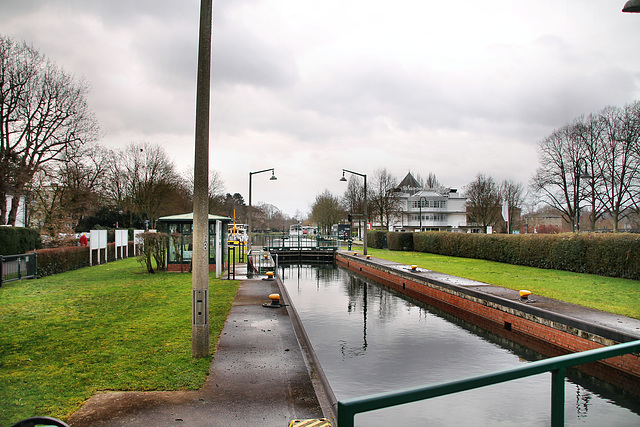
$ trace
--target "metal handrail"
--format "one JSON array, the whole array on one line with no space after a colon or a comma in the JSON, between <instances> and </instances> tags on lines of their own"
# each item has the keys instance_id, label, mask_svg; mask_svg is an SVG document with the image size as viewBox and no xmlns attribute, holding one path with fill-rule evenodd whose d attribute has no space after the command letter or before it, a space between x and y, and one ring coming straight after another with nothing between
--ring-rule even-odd
<instances>
[{"instance_id":1,"label":"metal handrail","mask_svg":"<svg viewBox=\"0 0 640 427\"><path fill-rule=\"evenodd\" d=\"M262 236L262 247L266 250L337 250L339 246L339 240L338 236L328 235L314 235L310 236L298 235L283 234L274 234Z\"/></svg>"},{"instance_id":2,"label":"metal handrail","mask_svg":"<svg viewBox=\"0 0 640 427\"><path fill-rule=\"evenodd\" d=\"M551 403L551 426L564 426L564 404L565 398L564 381L566 368L626 354L633 352L640 352L640 340L630 342L556 357L529 363L523 366L509 368L491 373L450 382L404 389L391 392L380 393L362 397L342 400L338 402L338 412L337 421L339 427L353 427L356 414L456 393L548 372L552 372Z\"/></svg>"},{"instance_id":3,"label":"metal handrail","mask_svg":"<svg viewBox=\"0 0 640 427\"><path fill-rule=\"evenodd\" d=\"M33 278L37 277L37 252L32 252L27 254L11 255L0 255L0 286L1 288L3 283L17 280Z\"/></svg>"}]
</instances>

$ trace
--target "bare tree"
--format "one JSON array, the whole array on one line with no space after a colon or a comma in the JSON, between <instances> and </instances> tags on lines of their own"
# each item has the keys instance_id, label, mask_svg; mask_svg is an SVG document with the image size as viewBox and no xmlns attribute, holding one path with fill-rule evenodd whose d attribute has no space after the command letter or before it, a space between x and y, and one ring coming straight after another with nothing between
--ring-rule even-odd
<instances>
[{"instance_id":1,"label":"bare tree","mask_svg":"<svg viewBox=\"0 0 640 427\"><path fill-rule=\"evenodd\" d=\"M499 190L500 198L502 202L507 204L508 208L508 219L509 227L513 230L518 229L520 225L519 223L520 213L525 200L525 189L523 184L521 183L510 180L504 180L501 184Z\"/></svg>"},{"instance_id":2,"label":"bare tree","mask_svg":"<svg viewBox=\"0 0 640 427\"><path fill-rule=\"evenodd\" d=\"M638 148L640 144L640 101L622 107L607 107L597 114L578 118L572 123L556 130L539 144L539 156L541 164L532 180L531 188L537 192L544 203L560 211L567 222L572 224L574 232L579 225L578 221L581 203L586 200L590 209L590 218L591 230L595 229L595 222L606 213L612 218L614 231L617 230L619 221L632 212L633 208L638 206L637 191L640 179Z\"/></svg>"},{"instance_id":3,"label":"bare tree","mask_svg":"<svg viewBox=\"0 0 640 427\"><path fill-rule=\"evenodd\" d=\"M11 206L7 211L6 198L8 193L20 196L39 169L49 162L59 161L64 153L75 150L85 143L95 141L98 133L98 124L85 99L88 89L87 83L77 79L48 60L36 50L24 43L16 43L10 38L0 35L0 177L3 183L0 187L0 221L5 222L5 216L8 211L7 223L14 226L20 197L13 197Z\"/></svg>"},{"instance_id":4,"label":"bare tree","mask_svg":"<svg viewBox=\"0 0 640 427\"><path fill-rule=\"evenodd\" d=\"M161 214L175 213L173 205L169 202L173 199L167 196L183 194L188 186L177 173L174 165L168 158L165 152L160 146L147 143L132 143L122 151L112 153L107 190L115 209L122 210L129 213L130 218L135 214L140 215L143 220L148 220L151 227L155 226L155 222ZM182 188L184 191L175 191Z\"/></svg>"},{"instance_id":5,"label":"bare tree","mask_svg":"<svg viewBox=\"0 0 640 427\"><path fill-rule=\"evenodd\" d=\"M364 213L364 184L362 179L352 175L349 178L346 190L342 198L342 204L345 211L354 214L360 214Z\"/></svg>"},{"instance_id":6,"label":"bare tree","mask_svg":"<svg viewBox=\"0 0 640 427\"><path fill-rule=\"evenodd\" d=\"M577 143L571 126L567 125L555 131L549 136L539 143L539 158L541 165L537 170L532 180L532 189L540 194L542 202L560 211L563 216L568 223L573 223L576 216L576 203L580 203L580 192L578 179L580 175L579 164L584 155L584 147Z\"/></svg>"},{"instance_id":7,"label":"bare tree","mask_svg":"<svg viewBox=\"0 0 640 427\"><path fill-rule=\"evenodd\" d=\"M495 225L500 220L501 204L499 189L492 177L479 173L476 177L474 181L467 185L465 189L465 195L467 198L467 210L470 222L478 224L485 228L485 232L487 227Z\"/></svg>"},{"instance_id":8,"label":"bare tree","mask_svg":"<svg viewBox=\"0 0 640 427\"><path fill-rule=\"evenodd\" d=\"M386 168L375 170L373 177L372 194L370 199L372 208L370 211L374 212L373 216L377 216L381 224L384 228L388 228L392 217L397 211L398 199L393 196L394 192L398 185L397 178L390 174Z\"/></svg>"},{"instance_id":9,"label":"bare tree","mask_svg":"<svg viewBox=\"0 0 640 427\"><path fill-rule=\"evenodd\" d=\"M212 169L209 172L208 184L209 184L208 194L209 200L209 214L221 214L225 209L225 199L224 195L225 187L224 182L221 177L220 172ZM183 178L184 181L188 184L185 189L185 195L191 200L193 200L194 178L194 173L193 168L189 168ZM229 213L228 215L232 217Z\"/></svg>"},{"instance_id":10,"label":"bare tree","mask_svg":"<svg viewBox=\"0 0 640 427\"><path fill-rule=\"evenodd\" d=\"M339 223L344 216L344 211L341 206L339 198L330 193L328 189L317 195L314 202L311 207L311 219L318 225L320 233L329 234L333 225Z\"/></svg>"},{"instance_id":11,"label":"bare tree","mask_svg":"<svg viewBox=\"0 0 640 427\"><path fill-rule=\"evenodd\" d=\"M436 189L440 187L441 187L441 185L437 178L435 174L431 172L430 171L425 182L425 188L430 189Z\"/></svg>"},{"instance_id":12,"label":"bare tree","mask_svg":"<svg viewBox=\"0 0 640 427\"><path fill-rule=\"evenodd\" d=\"M579 172L584 175L581 180L584 184L584 190L585 196L588 202L589 211L589 221L591 230L595 230L597 220L602 216L605 211L604 207L598 196L602 183L602 170L603 148L602 143L604 132L604 123L600 115L591 114L585 117L581 116L572 124L572 135L576 142L583 147L583 154L585 170Z\"/></svg>"},{"instance_id":13,"label":"bare tree","mask_svg":"<svg viewBox=\"0 0 640 427\"><path fill-rule=\"evenodd\" d=\"M601 112L601 119L603 123L603 133L601 154L597 159L602 178L600 191L595 195L601 202L612 219L614 233L618 228L619 221L631 212L632 200L632 187L640 177L638 167L638 159L634 155L640 140L640 126L638 122L640 115L640 102L637 101L633 104L627 105L622 108L616 108L610 107Z\"/></svg>"}]
</instances>

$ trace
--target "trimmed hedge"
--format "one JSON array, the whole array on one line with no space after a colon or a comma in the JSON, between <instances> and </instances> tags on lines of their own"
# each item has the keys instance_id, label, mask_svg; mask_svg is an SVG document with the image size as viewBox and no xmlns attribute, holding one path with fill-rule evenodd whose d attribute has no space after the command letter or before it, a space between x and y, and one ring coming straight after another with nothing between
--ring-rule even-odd
<instances>
[{"instance_id":1,"label":"trimmed hedge","mask_svg":"<svg viewBox=\"0 0 640 427\"><path fill-rule=\"evenodd\" d=\"M84 267L89 266L89 255L90 249L86 246L74 246L72 247L65 247L48 249L44 249L36 251L37 255L37 271L38 277L43 277L77 269Z\"/></svg>"},{"instance_id":2,"label":"trimmed hedge","mask_svg":"<svg viewBox=\"0 0 640 427\"><path fill-rule=\"evenodd\" d=\"M387 235L387 241L389 250L402 251L414 251L414 240L412 232L389 232Z\"/></svg>"},{"instance_id":3,"label":"trimmed hedge","mask_svg":"<svg viewBox=\"0 0 640 427\"><path fill-rule=\"evenodd\" d=\"M40 235L38 231L33 229L20 227L0 227L0 255L10 255L23 254L38 249L42 247Z\"/></svg>"},{"instance_id":4,"label":"trimmed hedge","mask_svg":"<svg viewBox=\"0 0 640 427\"><path fill-rule=\"evenodd\" d=\"M577 234L571 233L548 235L531 234L523 235L497 235L439 232L428 232L424 233L413 233L415 251L451 256L481 259L505 263L549 269L553 269L640 280L640 236L629 234L597 234L589 233Z\"/></svg>"},{"instance_id":5,"label":"trimmed hedge","mask_svg":"<svg viewBox=\"0 0 640 427\"><path fill-rule=\"evenodd\" d=\"M90 249L88 246L74 246L67 247L37 250L37 271L38 277L43 277L64 272L86 267L90 265L89 259ZM109 262L115 260L115 243L109 243L107 246L107 258ZM134 246L132 241L128 242L129 250L129 257L134 257ZM93 252L93 265L97 265L97 253ZM102 250L101 257L101 262L104 263L104 250Z\"/></svg>"},{"instance_id":6,"label":"trimmed hedge","mask_svg":"<svg viewBox=\"0 0 640 427\"><path fill-rule=\"evenodd\" d=\"M386 231L378 230L367 230L367 246L376 249L384 249L385 242L387 233Z\"/></svg>"}]
</instances>

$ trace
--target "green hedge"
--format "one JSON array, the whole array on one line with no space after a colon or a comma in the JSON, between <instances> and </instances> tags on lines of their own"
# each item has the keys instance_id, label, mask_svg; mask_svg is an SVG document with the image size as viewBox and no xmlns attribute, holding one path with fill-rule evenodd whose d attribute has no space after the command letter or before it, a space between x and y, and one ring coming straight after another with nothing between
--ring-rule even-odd
<instances>
[{"instance_id":1,"label":"green hedge","mask_svg":"<svg viewBox=\"0 0 640 427\"><path fill-rule=\"evenodd\" d=\"M0 227L0 255L8 255L23 254L38 249L42 247L39 231L30 228L14 227Z\"/></svg>"},{"instance_id":2,"label":"green hedge","mask_svg":"<svg viewBox=\"0 0 640 427\"><path fill-rule=\"evenodd\" d=\"M499 262L543 268L569 271L640 280L640 236L631 234L594 234L590 233L576 234L572 233L549 235L528 234L524 235L497 235L437 232L427 232L425 233L413 233L415 251L433 253L442 255L482 259Z\"/></svg>"},{"instance_id":3,"label":"green hedge","mask_svg":"<svg viewBox=\"0 0 640 427\"><path fill-rule=\"evenodd\" d=\"M43 277L89 266L89 255L90 249L86 246L74 246L72 247L65 247L48 249L44 249L36 251L37 255L37 269L38 277Z\"/></svg>"},{"instance_id":4,"label":"green hedge","mask_svg":"<svg viewBox=\"0 0 640 427\"><path fill-rule=\"evenodd\" d=\"M402 251L414 251L414 240L412 232L388 232L387 235L387 241L389 250Z\"/></svg>"},{"instance_id":5,"label":"green hedge","mask_svg":"<svg viewBox=\"0 0 640 427\"><path fill-rule=\"evenodd\" d=\"M384 249L384 245L387 233L386 231L378 230L367 230L367 246L372 248L379 249Z\"/></svg>"},{"instance_id":6,"label":"green hedge","mask_svg":"<svg viewBox=\"0 0 640 427\"><path fill-rule=\"evenodd\" d=\"M64 272L86 267L90 265L89 258L90 248L87 246L73 246L58 248L37 250L37 271L38 277L43 277ZM115 243L111 243L107 245L107 261L115 261ZM129 257L134 257L134 246L130 240L129 245ZM97 251L94 251L92 261L93 265L97 265ZM101 263L105 263L104 256L104 250L101 250L100 259Z\"/></svg>"}]
</instances>

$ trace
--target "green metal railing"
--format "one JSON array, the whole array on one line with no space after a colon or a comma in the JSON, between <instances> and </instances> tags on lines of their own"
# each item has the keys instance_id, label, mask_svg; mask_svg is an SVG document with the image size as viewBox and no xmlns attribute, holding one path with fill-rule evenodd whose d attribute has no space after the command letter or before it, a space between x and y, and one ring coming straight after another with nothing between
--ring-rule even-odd
<instances>
[{"instance_id":1,"label":"green metal railing","mask_svg":"<svg viewBox=\"0 0 640 427\"><path fill-rule=\"evenodd\" d=\"M311 236L303 235L290 235L282 234L276 234L262 235L261 247L267 250L337 250L339 247L339 241L338 236L324 235L315 235Z\"/></svg>"},{"instance_id":2,"label":"green metal railing","mask_svg":"<svg viewBox=\"0 0 640 427\"><path fill-rule=\"evenodd\" d=\"M518 379L551 371L551 426L564 426L564 406L565 398L564 381L566 368L626 354L640 351L640 340L630 342L547 359L475 377L427 386L423 386L339 401L337 421L339 427L353 427L356 414L456 393Z\"/></svg>"}]
</instances>

